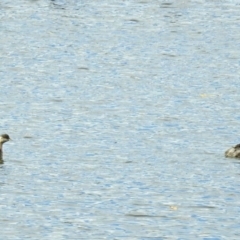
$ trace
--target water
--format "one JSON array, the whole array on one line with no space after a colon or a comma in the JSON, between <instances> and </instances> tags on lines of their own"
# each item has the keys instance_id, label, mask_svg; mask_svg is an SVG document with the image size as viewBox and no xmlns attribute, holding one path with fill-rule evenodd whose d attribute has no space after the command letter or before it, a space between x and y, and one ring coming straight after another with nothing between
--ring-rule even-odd
<instances>
[{"instance_id":1,"label":"water","mask_svg":"<svg viewBox=\"0 0 240 240\"><path fill-rule=\"evenodd\" d=\"M212 240L227 239L239 239L240 233L239 183L240 165L238 160L225 159L223 153L229 147L239 142L238 132L240 116L238 112L240 96L238 92L239 74L239 12L240 4L236 1L178 1L133 0L119 1L107 1L22 0L14 1L2 0L0 4L1 32L0 51L1 132L9 134L14 141L4 144L4 162L0 168L0 222L1 226L0 239L125 239L129 240L196 239Z\"/></svg>"}]
</instances>

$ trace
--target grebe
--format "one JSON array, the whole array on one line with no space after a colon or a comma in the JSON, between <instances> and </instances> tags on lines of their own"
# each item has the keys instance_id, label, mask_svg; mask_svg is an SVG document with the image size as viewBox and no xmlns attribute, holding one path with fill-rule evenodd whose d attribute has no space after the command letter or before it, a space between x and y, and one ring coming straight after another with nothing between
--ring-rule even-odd
<instances>
[{"instance_id":1,"label":"grebe","mask_svg":"<svg viewBox=\"0 0 240 240\"><path fill-rule=\"evenodd\" d=\"M238 158L240 158L240 144L236 144L238 145L232 147L225 152L225 157Z\"/></svg>"},{"instance_id":2,"label":"grebe","mask_svg":"<svg viewBox=\"0 0 240 240\"><path fill-rule=\"evenodd\" d=\"M2 149L3 143L4 143L10 140L10 138L8 134L2 134L0 137L0 160L2 160L3 152L2 154Z\"/></svg>"}]
</instances>

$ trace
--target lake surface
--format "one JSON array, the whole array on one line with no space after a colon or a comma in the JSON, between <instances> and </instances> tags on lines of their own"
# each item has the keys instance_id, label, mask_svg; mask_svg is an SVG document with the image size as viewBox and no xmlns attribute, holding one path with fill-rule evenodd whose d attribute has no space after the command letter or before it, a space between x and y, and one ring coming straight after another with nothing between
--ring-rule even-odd
<instances>
[{"instance_id":1,"label":"lake surface","mask_svg":"<svg viewBox=\"0 0 240 240\"><path fill-rule=\"evenodd\" d=\"M1 0L0 7L1 30L0 47L0 89L1 133L8 133L14 141L4 144L4 163L0 165L0 239L9 240L44 239L48 240L83 239L121 239L128 240L201 239L207 240L240 239L240 161L224 158L224 150L239 142L240 104L239 84L240 50L240 5L238 0L185 0L169 1L149 0L87 0L19 0L15 1Z\"/></svg>"}]
</instances>

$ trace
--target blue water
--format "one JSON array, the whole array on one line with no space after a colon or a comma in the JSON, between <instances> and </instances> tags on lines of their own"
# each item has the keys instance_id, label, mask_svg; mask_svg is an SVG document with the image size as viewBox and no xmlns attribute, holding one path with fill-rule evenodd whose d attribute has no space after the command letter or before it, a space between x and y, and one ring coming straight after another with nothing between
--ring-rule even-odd
<instances>
[{"instance_id":1,"label":"blue water","mask_svg":"<svg viewBox=\"0 0 240 240\"><path fill-rule=\"evenodd\" d=\"M240 239L239 179L240 167L238 160L224 158L224 151L231 146L239 143L240 97L238 93L240 47L239 43L240 6L237 1L162 1L148 0L104 1L24 0L15 1L2 0L0 4L1 31L0 50L1 133L8 133L14 141L4 144L4 162L0 167L0 239L57 239L124 239L128 240L197 239L209 240Z\"/></svg>"}]
</instances>

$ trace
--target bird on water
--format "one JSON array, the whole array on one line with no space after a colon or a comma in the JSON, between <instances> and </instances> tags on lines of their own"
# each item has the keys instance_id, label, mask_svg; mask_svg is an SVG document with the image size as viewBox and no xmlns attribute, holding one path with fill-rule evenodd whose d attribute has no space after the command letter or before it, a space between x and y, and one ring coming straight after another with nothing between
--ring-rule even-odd
<instances>
[{"instance_id":1,"label":"bird on water","mask_svg":"<svg viewBox=\"0 0 240 240\"><path fill-rule=\"evenodd\" d=\"M10 138L8 134L3 134L1 135L0 136L0 160L2 160L3 153L2 149L3 143L4 143L10 140Z\"/></svg>"},{"instance_id":2,"label":"bird on water","mask_svg":"<svg viewBox=\"0 0 240 240\"><path fill-rule=\"evenodd\" d=\"M240 144L237 144L237 145L230 148L225 152L225 157L236 158L240 158Z\"/></svg>"}]
</instances>

